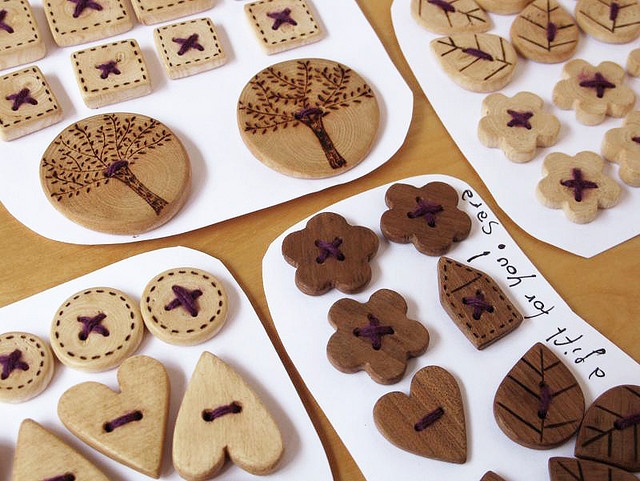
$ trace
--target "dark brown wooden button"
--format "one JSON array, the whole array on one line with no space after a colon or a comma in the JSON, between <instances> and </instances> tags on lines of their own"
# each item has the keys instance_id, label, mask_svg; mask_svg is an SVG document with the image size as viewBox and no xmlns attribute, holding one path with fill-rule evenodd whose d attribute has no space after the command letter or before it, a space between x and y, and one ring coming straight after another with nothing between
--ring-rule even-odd
<instances>
[{"instance_id":1,"label":"dark brown wooden button","mask_svg":"<svg viewBox=\"0 0 640 481\"><path fill-rule=\"evenodd\" d=\"M637 481L637 477L626 471L604 464L592 461L561 457L553 457L549 459L549 467L550 481Z\"/></svg>"}]
</instances>

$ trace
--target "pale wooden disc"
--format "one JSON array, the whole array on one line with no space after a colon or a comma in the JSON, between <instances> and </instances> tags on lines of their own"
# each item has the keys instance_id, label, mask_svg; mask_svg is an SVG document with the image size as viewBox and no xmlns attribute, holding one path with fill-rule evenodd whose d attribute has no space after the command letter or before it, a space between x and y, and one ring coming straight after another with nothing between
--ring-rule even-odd
<instances>
[{"instance_id":1,"label":"pale wooden disc","mask_svg":"<svg viewBox=\"0 0 640 481\"><path fill-rule=\"evenodd\" d=\"M54 358L47 344L41 339L33 334L22 332L8 332L0 335L0 401L16 403L25 401L38 395L48 386L54 371Z\"/></svg>"},{"instance_id":2,"label":"pale wooden disc","mask_svg":"<svg viewBox=\"0 0 640 481\"><path fill-rule=\"evenodd\" d=\"M25 0L0 0L0 15L5 26L0 32L0 70L38 60L44 57L46 53L46 46L43 40L29 3Z\"/></svg>"},{"instance_id":3,"label":"pale wooden disc","mask_svg":"<svg viewBox=\"0 0 640 481\"><path fill-rule=\"evenodd\" d=\"M62 363L73 368L93 372L104 371L118 366L138 348L144 333L144 326L137 303L123 292L107 287L96 287L83 290L69 297L57 310L52 323L50 336L53 350Z\"/></svg>"},{"instance_id":4,"label":"pale wooden disc","mask_svg":"<svg viewBox=\"0 0 640 481\"><path fill-rule=\"evenodd\" d=\"M157 120L139 114L111 113L87 118L69 126L57 136L44 153L40 167L40 178L45 195L60 212L71 220L87 228L101 232L132 235L148 231L165 223L179 211L188 196L191 176L189 157L178 137L167 127Z\"/></svg>"},{"instance_id":5,"label":"pale wooden disc","mask_svg":"<svg viewBox=\"0 0 640 481\"><path fill-rule=\"evenodd\" d=\"M222 327L226 320L228 306L226 290L219 280L209 273L198 269L188 267L172 269L160 273L147 284L141 299L141 312L146 326L153 335L170 344L183 345L193 345L201 343L213 337ZM180 295L193 299L193 312L180 300Z\"/></svg>"},{"instance_id":6,"label":"pale wooden disc","mask_svg":"<svg viewBox=\"0 0 640 481\"><path fill-rule=\"evenodd\" d=\"M333 61L321 59L301 59L282 62L271 66L256 74L243 89L238 104L238 123L243 140L254 155L267 166L282 173L296 177L309 178L323 178L343 173L360 163L369 151L375 139L379 123L379 107L373 91L363 78L348 67Z\"/></svg>"}]
</instances>

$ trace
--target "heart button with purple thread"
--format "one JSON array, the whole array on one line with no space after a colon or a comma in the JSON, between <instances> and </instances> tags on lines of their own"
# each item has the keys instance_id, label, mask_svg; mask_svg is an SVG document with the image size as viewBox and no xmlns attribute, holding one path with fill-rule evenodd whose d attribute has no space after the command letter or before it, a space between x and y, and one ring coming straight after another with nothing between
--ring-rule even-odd
<instances>
[{"instance_id":1,"label":"heart button with purple thread","mask_svg":"<svg viewBox=\"0 0 640 481\"><path fill-rule=\"evenodd\" d=\"M461 464L467 460L467 446L464 408L459 387L454 377L446 370L438 366L428 366L419 370L412 379L409 396L400 392L391 392L381 397L376 403L373 410L375 424L384 437L399 448L418 455L434 459Z\"/></svg>"}]
</instances>

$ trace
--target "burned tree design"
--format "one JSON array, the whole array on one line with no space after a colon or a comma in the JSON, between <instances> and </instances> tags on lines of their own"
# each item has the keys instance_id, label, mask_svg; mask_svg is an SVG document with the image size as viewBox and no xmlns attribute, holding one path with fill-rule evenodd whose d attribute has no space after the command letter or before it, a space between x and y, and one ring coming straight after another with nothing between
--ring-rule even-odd
<instances>
[{"instance_id":1,"label":"burned tree design","mask_svg":"<svg viewBox=\"0 0 640 481\"><path fill-rule=\"evenodd\" d=\"M347 162L335 146L325 127L325 120L332 112L347 109L368 99L375 98L372 89L356 74L346 66L333 62L329 65L323 65L312 60L301 60L296 62L295 72L289 74L289 69L274 65L260 72L247 85L251 95L241 97L238 110L245 112L247 121L241 127L246 132L253 134L263 134L289 128L295 129L304 126L312 131L324 153L332 170L346 167ZM247 101L250 96L252 101Z\"/></svg>"},{"instance_id":2,"label":"burned tree design","mask_svg":"<svg viewBox=\"0 0 640 481\"><path fill-rule=\"evenodd\" d=\"M165 207L168 202L153 192L136 177L133 167L138 163L152 161L154 157L145 154L175 140L172 133L156 120L147 117L131 115L108 114L103 116L100 122L77 122L57 137L41 162L44 178L49 187L51 197L58 201L83 194L90 194L114 181L122 182L147 203L158 216Z\"/></svg>"}]
</instances>

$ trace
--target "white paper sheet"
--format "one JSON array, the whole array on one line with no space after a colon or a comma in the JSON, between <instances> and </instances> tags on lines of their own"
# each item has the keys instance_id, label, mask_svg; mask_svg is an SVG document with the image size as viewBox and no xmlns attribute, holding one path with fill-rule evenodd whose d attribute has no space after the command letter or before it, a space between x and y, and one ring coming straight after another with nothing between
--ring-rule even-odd
<instances>
[{"instance_id":1,"label":"white paper sheet","mask_svg":"<svg viewBox=\"0 0 640 481\"><path fill-rule=\"evenodd\" d=\"M109 39L73 47L58 48L51 38L42 7L42 0L32 0L36 18L45 38L49 52L45 58L37 62L58 98L64 113L63 121L42 131L0 145L0 199L12 215L32 230L51 239L80 244L120 243L168 236L192 230L264 208L361 177L386 162L403 143L410 122L413 103L411 91L393 65L382 45L354 0L317 0L311 2L327 35L321 41L271 56L264 54L245 16L243 2L232 0L215 0L213 9L186 18L210 17L215 25L229 62L217 69L178 80L170 80L161 64L153 42L153 26L135 25L133 30ZM77 120L104 112L135 112L156 118L173 130L184 143L192 161L193 183L190 198L175 218L159 228L139 236L121 236L98 233L75 224L56 211L46 198L40 186L39 175L40 159L47 146L63 128ZM242 89L252 76L269 65L290 59L315 57L335 60L353 68L372 86L381 107L381 123L372 150L361 164L334 178L314 180L292 178L271 170L253 157L241 139L236 120L237 101ZM69 58L72 52L89 47L134 37L138 42L149 69L154 92L147 96L93 110L86 107L82 101Z\"/></svg>"},{"instance_id":2,"label":"white paper sheet","mask_svg":"<svg viewBox=\"0 0 640 481\"><path fill-rule=\"evenodd\" d=\"M600 145L607 130L621 126L623 120L609 118L599 126L585 126L577 122L574 111L563 111L552 105L552 90L561 77L562 64L540 64L520 58L513 80L501 92L510 97L521 91L530 91L540 96L545 102L545 109L558 117L562 125L559 141L555 146L540 150L533 160L524 164L517 164L508 160L500 149L485 148L479 141L476 132L481 115L481 103L487 94L475 93L462 89L445 74L430 49L430 41L442 35L431 34L411 17L409 0L394 0L391 11L394 28L402 50L430 103L462 152L483 180L500 206L517 224L534 237L581 256L591 257L640 233L640 223L629 221L638 218L637 212L640 205L640 189L628 186L618 179L618 165L607 165L606 172L622 185L624 191L619 204L615 208L599 211L597 218L589 224L580 225L570 222L562 211L544 207L535 197L535 188L542 176L542 160L550 152L561 152L571 156L586 150L600 153ZM581 33L579 46L574 58L581 58L595 65L607 60L624 66L630 51L639 46L638 41L620 45L605 44ZM515 16L490 14L494 26L489 33L497 34L509 39L509 28ZM640 79L628 78L627 82L640 98ZM576 2L571 0L558 0L572 14Z\"/></svg>"},{"instance_id":3,"label":"white paper sheet","mask_svg":"<svg viewBox=\"0 0 640 481\"><path fill-rule=\"evenodd\" d=\"M317 473L317 479L331 479L331 474L324 450L301 401L249 300L228 270L220 261L201 252L181 247L153 251L124 260L1 309L0 318L1 332L14 331L27 331L48 340L51 321L60 304L69 296L82 289L94 286L109 286L120 290L138 300L146 284L157 274L167 269L183 266L195 267L210 272L222 282L228 292L229 306L227 322L216 336L201 345L187 347L170 345L158 340L147 331L137 354L149 355L163 363L168 372L171 383L171 397L162 479L175 481L181 479L173 469L171 462L171 451L173 427L180 404L190 378L201 353L206 350L216 355L236 369L260 397L275 418L283 434L285 453L277 470L266 478L294 480L306 479L308 473ZM33 418L74 446L98 465L113 481L134 480L148 480L148 477L115 462L91 449L68 432L57 418L56 407L61 394L72 386L88 380L99 382L117 390L116 369L101 373L85 373L68 368L57 362L53 379L48 388L36 398L20 404L0 404L1 427L0 432L0 479L9 479L15 442L21 421L27 417ZM228 462L223 471L223 477L238 480L253 480L262 478L249 474Z\"/></svg>"},{"instance_id":4,"label":"white paper sheet","mask_svg":"<svg viewBox=\"0 0 640 481\"><path fill-rule=\"evenodd\" d=\"M369 227L381 237L380 249L372 261L373 278L364 292L349 297L335 290L321 296L307 296L296 288L294 280L295 269L286 262L281 253L282 240L289 233L304 228L306 220L290 228L272 243L263 259L263 276L268 305L281 340L305 382L368 480L417 479L428 481L458 481L479 480L489 469L509 480L532 481L548 479L547 461L550 456L572 456L576 437L554 450L539 451L523 447L510 440L496 425L492 409L495 392L506 374L525 352L537 342L543 342L559 356L580 382L588 406L598 394L615 385L640 382L640 367L637 363L572 312L519 248L477 193L459 179L442 176L421 176L398 181L419 187L435 180L444 181L455 187L461 198L458 206L473 218L470 237L452 248L447 256L486 272L501 286L525 318L522 326L482 351L476 350L448 316L438 300L437 257L422 256L411 244L398 244L385 241L379 229L380 216L387 210L384 199L388 185L371 190L328 207L323 211L339 213L351 224ZM326 356L327 341L335 331L327 321L328 309L339 299L348 297L365 303L373 293L382 288L391 289L401 294L408 303L408 317L422 322L430 332L431 342L425 354L409 361L405 378L395 385L385 386L374 383L364 371L347 375L333 368ZM450 371L460 385L465 409L468 444L468 460L463 466L411 455L389 443L375 428L372 411L375 402L386 393L398 390L408 395L411 377L426 365L438 365Z\"/></svg>"}]
</instances>

